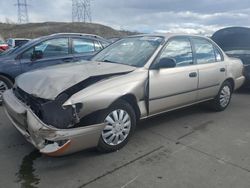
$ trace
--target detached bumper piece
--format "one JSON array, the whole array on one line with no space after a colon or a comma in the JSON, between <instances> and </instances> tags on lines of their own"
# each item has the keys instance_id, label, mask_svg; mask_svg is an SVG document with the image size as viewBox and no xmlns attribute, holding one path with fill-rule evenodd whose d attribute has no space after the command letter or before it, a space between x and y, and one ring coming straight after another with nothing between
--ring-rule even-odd
<instances>
[{"instance_id":1,"label":"detached bumper piece","mask_svg":"<svg viewBox=\"0 0 250 188\"><path fill-rule=\"evenodd\" d=\"M5 111L12 123L22 135L24 135L26 139L36 147L40 152L50 156L60 156L68 154L88 148L97 146L101 133L105 126L105 124L97 124L84 127L73 128L67 129L60 129L45 123L39 119L39 117L33 112L31 108L18 99L14 94L12 90L8 90L3 94L4 108Z\"/></svg>"}]
</instances>

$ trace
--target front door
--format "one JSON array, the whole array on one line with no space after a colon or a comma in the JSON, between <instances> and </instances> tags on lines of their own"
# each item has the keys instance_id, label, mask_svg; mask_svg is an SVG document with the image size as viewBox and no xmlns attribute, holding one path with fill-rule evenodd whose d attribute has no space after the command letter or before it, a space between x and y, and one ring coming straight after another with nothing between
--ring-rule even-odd
<instances>
[{"instance_id":1,"label":"front door","mask_svg":"<svg viewBox=\"0 0 250 188\"><path fill-rule=\"evenodd\" d=\"M157 59L155 63L159 62L163 58L169 58L174 59L176 63L176 67L172 68L167 68L151 69L149 72L149 115L157 114L158 113L172 109L187 105L196 101L197 94L198 80L198 71L196 66L193 61L193 54L189 38L185 37L177 37L170 40Z\"/></svg>"}]
</instances>

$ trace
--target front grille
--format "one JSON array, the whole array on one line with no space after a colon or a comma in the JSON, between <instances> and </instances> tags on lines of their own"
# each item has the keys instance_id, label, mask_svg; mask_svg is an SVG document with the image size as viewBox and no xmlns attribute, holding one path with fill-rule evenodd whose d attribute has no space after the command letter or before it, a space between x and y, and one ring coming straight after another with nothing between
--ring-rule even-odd
<instances>
[{"instance_id":1,"label":"front grille","mask_svg":"<svg viewBox=\"0 0 250 188\"><path fill-rule=\"evenodd\" d=\"M31 108L31 109L39 118L43 118L41 116L40 108L41 110L41 105L49 101L49 100L38 98L31 95L21 89L22 88L17 87L13 89L14 94L18 99Z\"/></svg>"}]
</instances>

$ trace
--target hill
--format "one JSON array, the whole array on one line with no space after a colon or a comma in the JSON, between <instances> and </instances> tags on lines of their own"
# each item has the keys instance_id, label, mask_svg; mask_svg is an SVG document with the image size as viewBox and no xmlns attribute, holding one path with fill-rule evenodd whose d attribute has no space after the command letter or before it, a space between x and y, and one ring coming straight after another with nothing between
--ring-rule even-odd
<instances>
[{"instance_id":1,"label":"hill","mask_svg":"<svg viewBox=\"0 0 250 188\"><path fill-rule=\"evenodd\" d=\"M107 26L99 24L89 23L76 23L54 22L46 22L44 23L39 23L17 24L12 24L0 23L0 36L5 39L10 38L18 37L25 38L34 38L55 33L61 33L65 32L72 33L84 33L95 34L104 37L108 38L113 37L119 37L128 35L137 34L136 32L123 31L119 31Z\"/></svg>"}]
</instances>

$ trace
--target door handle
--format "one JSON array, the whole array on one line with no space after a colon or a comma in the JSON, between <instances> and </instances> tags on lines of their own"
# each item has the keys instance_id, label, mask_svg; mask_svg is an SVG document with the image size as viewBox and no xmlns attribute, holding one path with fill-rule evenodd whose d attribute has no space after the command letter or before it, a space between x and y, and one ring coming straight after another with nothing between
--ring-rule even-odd
<instances>
[{"instance_id":1,"label":"door handle","mask_svg":"<svg viewBox=\"0 0 250 188\"><path fill-rule=\"evenodd\" d=\"M225 72L227 70L224 68L220 68L220 72Z\"/></svg>"},{"instance_id":2,"label":"door handle","mask_svg":"<svg viewBox=\"0 0 250 188\"><path fill-rule=\"evenodd\" d=\"M189 74L189 77L193 78L191 77L197 77L197 73L195 72L193 72Z\"/></svg>"}]
</instances>

